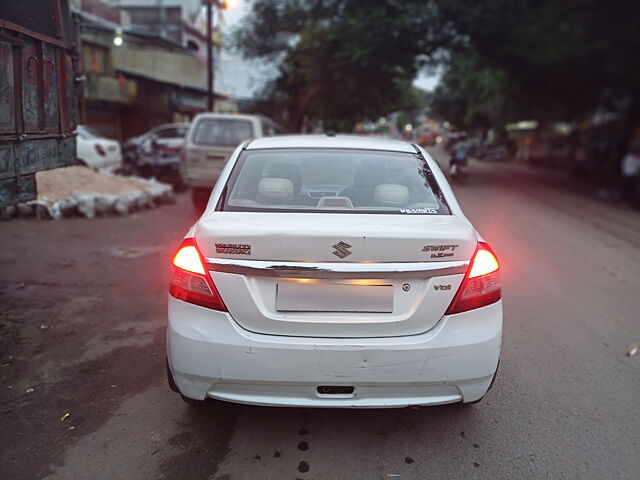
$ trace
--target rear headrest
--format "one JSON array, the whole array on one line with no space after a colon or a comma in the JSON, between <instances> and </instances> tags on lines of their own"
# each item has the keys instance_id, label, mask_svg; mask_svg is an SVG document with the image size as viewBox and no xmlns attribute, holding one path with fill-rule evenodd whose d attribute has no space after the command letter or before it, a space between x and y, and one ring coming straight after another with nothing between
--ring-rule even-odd
<instances>
[{"instance_id":1,"label":"rear headrest","mask_svg":"<svg viewBox=\"0 0 640 480\"><path fill-rule=\"evenodd\" d=\"M399 184L380 184L374 188L374 201L376 205L387 206L402 206L407 205L409 198L409 191L407 187Z\"/></svg>"},{"instance_id":2,"label":"rear headrest","mask_svg":"<svg viewBox=\"0 0 640 480\"><path fill-rule=\"evenodd\" d=\"M267 176L273 178L282 178L291 180L294 188L294 193L299 194L302 184L302 173L300 168L297 164L289 163L273 163L269 169Z\"/></svg>"},{"instance_id":3,"label":"rear headrest","mask_svg":"<svg viewBox=\"0 0 640 480\"><path fill-rule=\"evenodd\" d=\"M291 180L283 178L262 178L258 184L258 194L263 202L274 204L282 204L291 201L293 197L294 187Z\"/></svg>"}]
</instances>

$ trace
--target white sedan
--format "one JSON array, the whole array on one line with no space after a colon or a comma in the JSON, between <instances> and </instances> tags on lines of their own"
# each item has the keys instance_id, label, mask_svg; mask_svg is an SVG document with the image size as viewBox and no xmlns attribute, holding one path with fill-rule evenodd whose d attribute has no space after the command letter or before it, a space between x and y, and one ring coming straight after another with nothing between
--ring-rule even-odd
<instances>
[{"instance_id":1,"label":"white sedan","mask_svg":"<svg viewBox=\"0 0 640 480\"><path fill-rule=\"evenodd\" d=\"M77 155L78 160L83 164L93 169L112 169L120 167L122 163L121 147L118 141L107 138L92 128L85 125L78 125L76 141Z\"/></svg>"},{"instance_id":2,"label":"white sedan","mask_svg":"<svg viewBox=\"0 0 640 480\"><path fill-rule=\"evenodd\" d=\"M218 179L205 212L188 233L174 256L169 291L167 348L169 385L189 403L203 402L207 398L257 405L284 406L377 408L478 402L493 384L501 349L502 309L498 259L460 209L452 191L436 162L421 147L400 141L350 136L312 136L266 137L244 143L235 150Z\"/></svg>"}]
</instances>

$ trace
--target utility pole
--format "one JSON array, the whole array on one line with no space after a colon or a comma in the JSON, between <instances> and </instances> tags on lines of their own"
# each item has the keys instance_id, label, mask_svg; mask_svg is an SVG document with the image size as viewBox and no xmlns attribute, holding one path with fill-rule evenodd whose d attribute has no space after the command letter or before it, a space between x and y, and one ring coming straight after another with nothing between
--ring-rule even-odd
<instances>
[{"instance_id":1,"label":"utility pole","mask_svg":"<svg viewBox=\"0 0 640 480\"><path fill-rule=\"evenodd\" d=\"M213 40L213 25L213 8L216 7L220 10L224 10L228 8L227 0L202 0L206 3L207 29L207 59L208 75L207 79L208 95L208 111L213 112L215 107L214 77Z\"/></svg>"},{"instance_id":2,"label":"utility pole","mask_svg":"<svg viewBox=\"0 0 640 480\"><path fill-rule=\"evenodd\" d=\"M213 18L212 11L213 7L212 4L214 0L206 0L207 30L207 64L208 74L207 78L208 100L208 111L213 113L215 104L214 93L214 70L213 55L212 16Z\"/></svg>"},{"instance_id":3,"label":"utility pole","mask_svg":"<svg viewBox=\"0 0 640 480\"><path fill-rule=\"evenodd\" d=\"M166 24L166 12L165 8L163 4L163 0L157 0L157 5L159 18L160 30L159 32L161 37L165 38L167 37Z\"/></svg>"}]
</instances>

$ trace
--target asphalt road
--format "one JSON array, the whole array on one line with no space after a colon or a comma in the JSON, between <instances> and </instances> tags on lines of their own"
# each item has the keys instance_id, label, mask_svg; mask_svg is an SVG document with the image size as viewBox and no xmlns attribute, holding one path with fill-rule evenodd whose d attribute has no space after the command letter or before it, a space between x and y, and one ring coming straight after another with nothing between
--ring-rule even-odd
<instances>
[{"instance_id":1,"label":"asphalt road","mask_svg":"<svg viewBox=\"0 0 640 480\"><path fill-rule=\"evenodd\" d=\"M562 176L501 165L473 164L469 180L455 187L464 210L496 251L502 262L505 316L504 343L500 370L494 388L482 403L468 408L453 406L395 410L358 410L272 409L227 404L194 411L167 388L164 367L166 288L170 254L196 216L184 194L173 205L123 218L73 219L56 222L19 220L0 224L0 479L269 479L612 478L639 479L640 471L640 355L625 357L625 348L640 339L640 213L594 200L567 186Z\"/></svg>"}]
</instances>

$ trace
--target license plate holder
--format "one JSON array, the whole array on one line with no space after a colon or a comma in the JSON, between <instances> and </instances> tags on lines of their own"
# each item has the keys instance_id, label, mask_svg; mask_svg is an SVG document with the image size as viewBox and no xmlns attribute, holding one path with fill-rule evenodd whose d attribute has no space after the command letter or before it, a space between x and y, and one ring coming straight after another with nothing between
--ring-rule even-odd
<instances>
[{"instance_id":1,"label":"license plate holder","mask_svg":"<svg viewBox=\"0 0 640 480\"><path fill-rule=\"evenodd\" d=\"M358 285L346 283L302 282L278 282L276 294L276 311L281 312L306 312L329 313L393 313L393 285Z\"/></svg>"}]
</instances>

